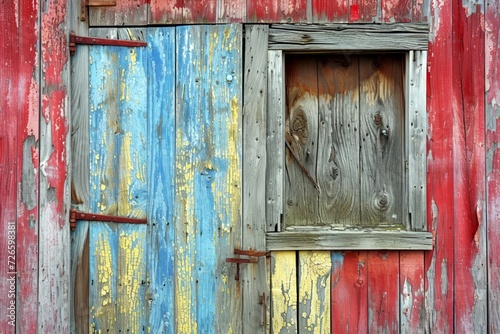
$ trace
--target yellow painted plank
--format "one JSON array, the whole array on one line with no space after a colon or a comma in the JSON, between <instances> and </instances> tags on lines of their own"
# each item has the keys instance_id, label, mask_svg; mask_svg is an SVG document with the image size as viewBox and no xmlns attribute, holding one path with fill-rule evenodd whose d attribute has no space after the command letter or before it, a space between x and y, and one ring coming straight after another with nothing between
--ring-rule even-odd
<instances>
[{"instance_id":1,"label":"yellow painted plank","mask_svg":"<svg viewBox=\"0 0 500 334\"><path fill-rule=\"evenodd\" d=\"M283 252L273 252L271 256L271 326L274 334L297 333L297 280L296 251L285 251Z\"/></svg>"}]
</instances>

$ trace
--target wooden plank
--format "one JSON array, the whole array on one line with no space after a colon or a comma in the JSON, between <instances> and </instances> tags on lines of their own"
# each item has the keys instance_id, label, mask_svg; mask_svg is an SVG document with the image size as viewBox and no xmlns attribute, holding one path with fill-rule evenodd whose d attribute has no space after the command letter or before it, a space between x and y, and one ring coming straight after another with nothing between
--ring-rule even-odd
<instances>
[{"instance_id":1,"label":"wooden plank","mask_svg":"<svg viewBox=\"0 0 500 334\"><path fill-rule=\"evenodd\" d=\"M267 56L267 38L268 30L267 26L255 25L245 26L245 51L243 124L243 199L243 214L242 249L265 250L266 216L266 186L266 163L267 159L266 146L267 118L267 69L268 65ZM266 260L263 256L257 264L242 267L243 299L243 333L265 333L265 325L262 321L262 306L258 305L259 296L269 296L269 290L266 280Z\"/></svg>"},{"instance_id":2,"label":"wooden plank","mask_svg":"<svg viewBox=\"0 0 500 334\"><path fill-rule=\"evenodd\" d=\"M246 0L217 0L216 3L217 8L216 9L216 19L218 23L243 22L245 21L246 17Z\"/></svg>"},{"instance_id":3,"label":"wooden plank","mask_svg":"<svg viewBox=\"0 0 500 334\"><path fill-rule=\"evenodd\" d=\"M38 76L40 51L34 51L39 33L38 12L36 3L21 5L20 1L8 1L3 3L0 21L5 28L0 44L0 56L3 60L0 66L0 86L4 88L5 98L0 99L0 157L0 170L2 174L0 186L3 190L0 207L0 288L2 296L0 300L0 333L37 332L38 284L38 197L39 151L38 147L40 110L39 102L40 94L40 80Z\"/></svg>"},{"instance_id":4,"label":"wooden plank","mask_svg":"<svg viewBox=\"0 0 500 334\"><path fill-rule=\"evenodd\" d=\"M148 22L148 7L143 0L120 0L116 2L116 6L111 6L89 7L88 12L89 13L88 17L89 26L123 26L146 25Z\"/></svg>"},{"instance_id":5,"label":"wooden plank","mask_svg":"<svg viewBox=\"0 0 500 334\"><path fill-rule=\"evenodd\" d=\"M360 145L359 94L359 56L325 56L318 59L319 111L319 132L317 174L318 185L321 190L319 197L319 221L330 225L345 226L360 226L360 172L359 149Z\"/></svg>"},{"instance_id":6,"label":"wooden plank","mask_svg":"<svg viewBox=\"0 0 500 334\"><path fill-rule=\"evenodd\" d=\"M381 22L412 22L412 0L381 0Z\"/></svg>"},{"instance_id":7,"label":"wooden plank","mask_svg":"<svg viewBox=\"0 0 500 334\"><path fill-rule=\"evenodd\" d=\"M175 200L174 180L175 168L175 28L148 28L148 48L150 57L148 91L148 148L149 155L148 164L148 198L149 202L148 215L149 228L148 235L148 270L149 285L147 293L150 297L149 314L149 326L151 333L174 333L174 291L172 287L174 283L174 213L173 209Z\"/></svg>"},{"instance_id":8,"label":"wooden plank","mask_svg":"<svg viewBox=\"0 0 500 334\"><path fill-rule=\"evenodd\" d=\"M360 63L360 104L359 108L360 118L360 164L361 176L360 180L361 188L361 225L366 226L393 225L404 226L405 221L403 207L405 174L403 157L404 126L403 75L404 71L402 55L375 55L361 58Z\"/></svg>"},{"instance_id":9,"label":"wooden plank","mask_svg":"<svg viewBox=\"0 0 500 334\"><path fill-rule=\"evenodd\" d=\"M308 20L308 22L321 23L348 23L350 14L350 1L348 0L335 1L321 0L312 1L312 20Z\"/></svg>"},{"instance_id":10,"label":"wooden plank","mask_svg":"<svg viewBox=\"0 0 500 334\"><path fill-rule=\"evenodd\" d=\"M453 56L450 40L452 36L451 18L451 1L445 1L438 5L433 2L431 10L433 16L428 56L429 72L427 105L429 126L427 140L428 144L427 177L427 203L428 207L427 222L427 229L433 233L434 245L433 251L425 254L426 290L426 304L427 332L453 332L454 327L453 312L454 281L453 240L450 234L454 227L453 198L447 195L454 193L453 156L452 148L453 128L453 121L449 113L443 113L442 110L448 110L452 103L451 94L443 94L438 92L448 92L452 86L451 77L452 69L450 60Z\"/></svg>"},{"instance_id":11,"label":"wooden plank","mask_svg":"<svg viewBox=\"0 0 500 334\"><path fill-rule=\"evenodd\" d=\"M247 1L247 16L245 22L249 23L268 22L280 22L280 1L270 0L257 0L255 1Z\"/></svg>"},{"instance_id":12,"label":"wooden plank","mask_svg":"<svg viewBox=\"0 0 500 334\"><path fill-rule=\"evenodd\" d=\"M367 252L339 252L331 252L332 269L331 278L331 325L332 333L367 333L368 327L368 308L367 303L368 299L367 266Z\"/></svg>"},{"instance_id":13,"label":"wooden plank","mask_svg":"<svg viewBox=\"0 0 500 334\"><path fill-rule=\"evenodd\" d=\"M140 218L146 215L146 185L145 150L147 137L146 128L147 99L141 98L146 96L147 82L146 52L144 48L95 47L91 49L91 144L91 211ZM127 226L126 224L96 223L90 227L90 280L91 330L129 331L136 332L145 326L145 285L146 278L145 240L146 226ZM144 32L140 29L108 30L104 29L99 31L90 31L95 35L103 34L121 39L142 37Z\"/></svg>"},{"instance_id":14,"label":"wooden plank","mask_svg":"<svg viewBox=\"0 0 500 334\"><path fill-rule=\"evenodd\" d=\"M400 251L400 258L399 286L400 294L400 333L406 333L425 332L426 321L425 314L425 283L424 260L424 252L406 251Z\"/></svg>"},{"instance_id":15,"label":"wooden plank","mask_svg":"<svg viewBox=\"0 0 500 334\"><path fill-rule=\"evenodd\" d=\"M283 142L285 135L285 100L284 59L281 51L268 51L268 98L267 131L267 168L266 177L267 183L266 190L267 208L266 206L267 231L281 231L282 216L284 212L284 178L285 160L284 153L285 146Z\"/></svg>"},{"instance_id":16,"label":"wooden plank","mask_svg":"<svg viewBox=\"0 0 500 334\"><path fill-rule=\"evenodd\" d=\"M280 0L280 7L281 17L280 21L290 23L311 22L310 17L311 19L310 1L306 0Z\"/></svg>"},{"instance_id":17,"label":"wooden plank","mask_svg":"<svg viewBox=\"0 0 500 334\"><path fill-rule=\"evenodd\" d=\"M266 239L266 246L268 250L290 250L294 249L301 250L330 250L383 249L431 250L433 246L432 234L428 232L404 231L379 231L369 230L347 231L323 230L306 230L302 231L289 231L277 233L268 233Z\"/></svg>"},{"instance_id":18,"label":"wooden plank","mask_svg":"<svg viewBox=\"0 0 500 334\"><path fill-rule=\"evenodd\" d=\"M240 332L241 295L234 279L236 267L225 262L225 258L233 256L233 248L240 247L240 220L241 178L240 174L241 148L241 57L236 56L241 53L242 35L241 26L226 25L222 26L188 26L176 28L176 52L178 56L176 74L176 175L175 220L176 302L176 331L181 333L203 331L228 332Z\"/></svg>"},{"instance_id":19,"label":"wooden plank","mask_svg":"<svg viewBox=\"0 0 500 334\"><path fill-rule=\"evenodd\" d=\"M486 288L487 284L486 257L486 227L484 213L486 209L485 197L485 111L484 32L484 19L483 6L465 2L461 5L454 5L452 13L453 21L453 53L454 57L452 78L454 82L452 111L453 115L453 153L455 180L454 185L454 296L455 332L488 332Z\"/></svg>"},{"instance_id":20,"label":"wooden plank","mask_svg":"<svg viewBox=\"0 0 500 334\"><path fill-rule=\"evenodd\" d=\"M373 22L377 23L381 22L381 0L375 0L377 1L369 0L350 0L351 6L351 13L350 22L360 22L373 23ZM358 13L353 16L353 12Z\"/></svg>"},{"instance_id":21,"label":"wooden plank","mask_svg":"<svg viewBox=\"0 0 500 334\"><path fill-rule=\"evenodd\" d=\"M500 34L500 16L497 9L500 4L498 0L486 3L485 12L485 62L486 84L486 169L487 191L486 195L487 205L487 213L488 273L488 302L489 330L495 332L500 332L500 208L498 204L500 200L500 116L498 112L500 108L500 51L498 42Z\"/></svg>"},{"instance_id":22,"label":"wooden plank","mask_svg":"<svg viewBox=\"0 0 500 334\"><path fill-rule=\"evenodd\" d=\"M194 0L183 0L183 23L201 23L205 22L207 23L211 23L216 21L216 16L217 0L206 0L202 1Z\"/></svg>"},{"instance_id":23,"label":"wooden plank","mask_svg":"<svg viewBox=\"0 0 500 334\"><path fill-rule=\"evenodd\" d=\"M330 51L339 50L343 51L352 50L362 51L373 50L426 50L428 45L428 29L426 24L389 24L387 25L325 25L317 26L275 25L271 26L269 36L269 49L274 49L302 51Z\"/></svg>"},{"instance_id":24,"label":"wooden plank","mask_svg":"<svg viewBox=\"0 0 500 334\"><path fill-rule=\"evenodd\" d=\"M330 251L302 251L298 253L299 261L298 304L298 327L300 333L330 333L331 326L330 317L330 299L331 291L330 276L332 265Z\"/></svg>"},{"instance_id":25,"label":"wooden plank","mask_svg":"<svg viewBox=\"0 0 500 334\"><path fill-rule=\"evenodd\" d=\"M68 219L69 197L68 163L69 159L67 146L70 142L68 116L69 109L68 100L69 70L68 55L66 15L67 2L63 0L54 0L44 4L45 11L40 10L41 62L43 66L41 70L41 114L43 118L40 122L40 163L39 186L40 191L38 235L39 239L38 258L38 332L70 332L70 292L70 240ZM29 46L32 53L34 44Z\"/></svg>"},{"instance_id":26,"label":"wooden plank","mask_svg":"<svg viewBox=\"0 0 500 334\"><path fill-rule=\"evenodd\" d=\"M318 191L317 186L318 128L318 92L317 59L313 57L307 57L291 55L286 58L285 68L287 107L285 115L285 140L286 144L285 171L285 194L286 206L284 220L286 226L311 225L320 224L324 222L317 222L318 214Z\"/></svg>"},{"instance_id":27,"label":"wooden plank","mask_svg":"<svg viewBox=\"0 0 500 334\"><path fill-rule=\"evenodd\" d=\"M430 5L430 1L428 0L414 0L412 6L412 22L418 22L423 23L430 22L431 15L430 12L431 7Z\"/></svg>"},{"instance_id":28,"label":"wooden plank","mask_svg":"<svg viewBox=\"0 0 500 334\"><path fill-rule=\"evenodd\" d=\"M426 219L427 215L426 208L426 167L427 163L426 150L427 123L426 100L426 87L427 51L409 51L407 58L407 74L406 87L405 91L407 96L406 101L407 119L405 119L407 136L407 155L408 167L407 171L408 177L408 212L410 221L405 224L413 230L422 230L426 229Z\"/></svg>"},{"instance_id":29,"label":"wooden plank","mask_svg":"<svg viewBox=\"0 0 500 334\"><path fill-rule=\"evenodd\" d=\"M89 212L89 169L90 165L89 158L90 154L89 149L89 62L88 46L80 45L71 60L71 97L71 201L72 207L85 212ZM71 279L70 283L71 303L71 333L84 334L89 333L89 261L88 222L80 221L71 236ZM88 23L80 20L82 0L70 1L69 18L71 28L77 35L88 36Z\"/></svg>"},{"instance_id":30,"label":"wooden plank","mask_svg":"<svg viewBox=\"0 0 500 334\"><path fill-rule=\"evenodd\" d=\"M150 0L149 9L149 13L148 24L168 24L181 23L183 19L183 1L181 0L172 1L154 0Z\"/></svg>"},{"instance_id":31,"label":"wooden plank","mask_svg":"<svg viewBox=\"0 0 500 334\"><path fill-rule=\"evenodd\" d=\"M399 252L395 251L384 251L382 252L369 252L367 257L368 267L368 273L367 277L368 281L368 331L374 333L399 333L399 313L400 309L399 300Z\"/></svg>"},{"instance_id":32,"label":"wooden plank","mask_svg":"<svg viewBox=\"0 0 500 334\"><path fill-rule=\"evenodd\" d=\"M297 300L298 302L297 281L297 255L295 251L289 251L285 252L271 252L271 333L275 334L290 333L298 333L298 318L297 313L298 309Z\"/></svg>"}]
</instances>

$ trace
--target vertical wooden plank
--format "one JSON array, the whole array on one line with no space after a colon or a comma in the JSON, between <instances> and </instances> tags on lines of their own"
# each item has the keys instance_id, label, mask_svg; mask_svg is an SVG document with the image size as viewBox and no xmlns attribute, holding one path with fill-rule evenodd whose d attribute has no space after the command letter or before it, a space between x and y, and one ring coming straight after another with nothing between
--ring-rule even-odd
<instances>
[{"instance_id":1,"label":"vertical wooden plank","mask_svg":"<svg viewBox=\"0 0 500 334\"><path fill-rule=\"evenodd\" d=\"M410 51L407 57L407 72L406 102L407 118L405 121L408 140L407 145L408 173L408 211L410 220L406 225L413 230L424 230L426 227L426 219L427 215L426 208L426 168L427 161L426 152L427 120L427 116L425 100L426 96L426 87L427 51Z\"/></svg>"},{"instance_id":2,"label":"vertical wooden plank","mask_svg":"<svg viewBox=\"0 0 500 334\"><path fill-rule=\"evenodd\" d=\"M149 154L148 165L148 199L149 203L148 214L149 230L148 241L148 291L146 295L150 301L149 312L149 329L151 333L174 333L174 255L174 208L175 181L175 80L175 28L148 28L148 46L150 62L148 71L150 79L148 83L148 150Z\"/></svg>"},{"instance_id":3,"label":"vertical wooden plank","mask_svg":"<svg viewBox=\"0 0 500 334\"><path fill-rule=\"evenodd\" d=\"M88 7L88 21L90 26L121 26L146 25L148 22L148 8L147 3L143 0L120 0L116 2L116 6L108 6Z\"/></svg>"},{"instance_id":4,"label":"vertical wooden plank","mask_svg":"<svg viewBox=\"0 0 500 334\"><path fill-rule=\"evenodd\" d=\"M381 21L386 22L402 22L404 23L411 22L412 18L412 0L381 0Z\"/></svg>"},{"instance_id":5,"label":"vertical wooden plank","mask_svg":"<svg viewBox=\"0 0 500 334\"><path fill-rule=\"evenodd\" d=\"M319 113L317 180L321 191L319 198L319 218L324 222L342 227L346 225L360 225L360 173L359 150L360 145L359 92L359 58L355 56L348 57L342 56L326 56L319 58L318 67Z\"/></svg>"},{"instance_id":6,"label":"vertical wooden plank","mask_svg":"<svg viewBox=\"0 0 500 334\"><path fill-rule=\"evenodd\" d=\"M313 57L307 57L291 55L286 58L286 91L287 103L285 128L286 154L285 196L286 200L285 219L286 226L318 225L324 222L318 222L318 201L319 189L317 189L318 121L318 92L317 59Z\"/></svg>"},{"instance_id":7,"label":"vertical wooden plank","mask_svg":"<svg viewBox=\"0 0 500 334\"><path fill-rule=\"evenodd\" d=\"M350 6L350 1L348 0L335 1L323 0L312 0L312 19L308 22L321 23L345 23L349 22L350 15L356 15L353 11L358 11L358 7L356 5ZM356 21L358 18L354 16L351 21Z\"/></svg>"},{"instance_id":8,"label":"vertical wooden plank","mask_svg":"<svg viewBox=\"0 0 500 334\"><path fill-rule=\"evenodd\" d=\"M41 114L43 118L40 122L40 164L39 185L40 189L39 224L38 235L39 239L38 298L38 332L69 332L70 328L69 288L70 280L70 240L68 219L69 197L68 163L69 159L67 146L70 142L68 116L69 107L68 100L69 69L68 64L67 25L65 24L67 9L67 2L63 0L55 0L42 3L40 8L41 16Z\"/></svg>"},{"instance_id":9,"label":"vertical wooden plank","mask_svg":"<svg viewBox=\"0 0 500 334\"><path fill-rule=\"evenodd\" d=\"M314 333L318 334L325 333L330 333L331 328L330 317L330 304L331 290L330 277L332 265L330 251L301 251L299 254L299 268L298 297L298 327L300 333Z\"/></svg>"},{"instance_id":10,"label":"vertical wooden plank","mask_svg":"<svg viewBox=\"0 0 500 334\"><path fill-rule=\"evenodd\" d=\"M412 22L415 22L426 23L430 21L430 0L413 0L412 9Z\"/></svg>"},{"instance_id":11,"label":"vertical wooden plank","mask_svg":"<svg viewBox=\"0 0 500 334\"><path fill-rule=\"evenodd\" d=\"M72 206L84 212L89 212L89 170L90 166L89 155L89 61L88 46L80 45L71 60L71 134L71 202ZM80 221L71 235L71 279L70 283L71 303L71 332L81 334L89 333L89 276L88 222ZM82 0L70 2L69 20L71 28L77 35L88 36L88 23L80 20Z\"/></svg>"},{"instance_id":12,"label":"vertical wooden plank","mask_svg":"<svg viewBox=\"0 0 500 334\"><path fill-rule=\"evenodd\" d=\"M331 278L331 325L332 333L367 333L368 327L368 283L367 252L331 252L332 269Z\"/></svg>"},{"instance_id":13,"label":"vertical wooden plank","mask_svg":"<svg viewBox=\"0 0 500 334\"><path fill-rule=\"evenodd\" d=\"M217 23L242 22L246 19L246 0L216 0L216 19Z\"/></svg>"},{"instance_id":14,"label":"vertical wooden plank","mask_svg":"<svg viewBox=\"0 0 500 334\"><path fill-rule=\"evenodd\" d=\"M311 16L308 12L308 8L309 0L280 0L280 7L281 17L280 21L290 23L311 22L310 20Z\"/></svg>"},{"instance_id":15,"label":"vertical wooden plank","mask_svg":"<svg viewBox=\"0 0 500 334\"><path fill-rule=\"evenodd\" d=\"M173 0L169 1L157 0L150 0L149 9L149 13L148 24L166 24L181 23L183 18L183 0Z\"/></svg>"},{"instance_id":16,"label":"vertical wooden plank","mask_svg":"<svg viewBox=\"0 0 500 334\"><path fill-rule=\"evenodd\" d=\"M374 1L372 0L350 0L350 17L349 22L367 22L374 23L380 22L380 18L381 12L380 14L381 6L380 8L381 0Z\"/></svg>"},{"instance_id":17,"label":"vertical wooden plank","mask_svg":"<svg viewBox=\"0 0 500 334\"><path fill-rule=\"evenodd\" d=\"M266 146L267 116L267 71L268 64L267 57L268 27L259 25L246 26L245 33L244 103L243 112L243 199L243 216L242 245L243 249L265 250L266 230L266 173L266 163L267 159ZM266 258L261 257L258 264L244 266L242 270L243 298L243 333L265 333L265 325L262 318L263 306L259 305L259 296L269 296L269 290L266 279Z\"/></svg>"},{"instance_id":18,"label":"vertical wooden plank","mask_svg":"<svg viewBox=\"0 0 500 334\"><path fill-rule=\"evenodd\" d=\"M288 251L284 252L273 252L271 255L271 334L298 333L297 302L298 304L297 279L297 255L295 251Z\"/></svg>"},{"instance_id":19,"label":"vertical wooden plank","mask_svg":"<svg viewBox=\"0 0 500 334\"><path fill-rule=\"evenodd\" d=\"M270 22L279 22L280 18L280 1L272 0L247 0L247 14L246 21L247 23Z\"/></svg>"},{"instance_id":20,"label":"vertical wooden plank","mask_svg":"<svg viewBox=\"0 0 500 334\"><path fill-rule=\"evenodd\" d=\"M5 28L0 44L0 56L3 60L0 65L0 85L3 89L4 98L0 99L0 170L2 174L0 186L3 190L0 207L0 219L2 223L0 229L0 333L29 332L37 332L38 282L38 195L39 151L37 143L39 139L40 99L38 68L40 52L36 47L39 35L38 22L38 3L22 3L14 0L3 3L0 22Z\"/></svg>"},{"instance_id":21,"label":"vertical wooden plank","mask_svg":"<svg viewBox=\"0 0 500 334\"><path fill-rule=\"evenodd\" d=\"M454 192L453 158L452 149L453 127L453 120L449 113L441 112L449 109L452 104L451 94L443 94L439 92L447 92L452 86L451 78L452 68L449 59L453 58L451 43L452 32L451 21L451 1L430 1L430 11L432 19L430 29L431 33L428 54L428 69L429 73L427 97L428 119L429 126L428 130L427 177L427 222L428 230L433 232L434 240L434 250L425 254L426 286L426 292L425 299L427 315L426 332L453 332L453 306L454 286L453 239L450 234L454 227L453 198L448 195Z\"/></svg>"},{"instance_id":22,"label":"vertical wooden plank","mask_svg":"<svg viewBox=\"0 0 500 334\"><path fill-rule=\"evenodd\" d=\"M240 247L240 219L239 215L241 192L240 162L241 156L241 56L242 33L240 26L187 26L177 28L176 35L177 72L176 85L176 194L175 200L176 230L175 234L176 268L176 332L187 333L200 331L215 332L240 332L241 297L239 289L234 279L235 267L225 263L225 258L232 256L234 247Z\"/></svg>"},{"instance_id":23,"label":"vertical wooden plank","mask_svg":"<svg viewBox=\"0 0 500 334\"><path fill-rule=\"evenodd\" d=\"M267 231L281 231L282 216L284 213L284 177L285 161L284 154L285 146L282 139L285 138L285 100L284 59L281 51L268 51L268 91L267 138L266 142L267 150L267 165L266 178L267 182L266 191L267 206L266 209Z\"/></svg>"},{"instance_id":24,"label":"vertical wooden plank","mask_svg":"<svg viewBox=\"0 0 500 334\"><path fill-rule=\"evenodd\" d=\"M425 332L426 319L425 314L425 303L424 299L425 293L425 287L424 256L424 252L406 251L400 251L400 258L399 286L400 292L400 333L421 333Z\"/></svg>"},{"instance_id":25,"label":"vertical wooden plank","mask_svg":"<svg viewBox=\"0 0 500 334\"><path fill-rule=\"evenodd\" d=\"M216 22L216 16L217 0L207 0L203 1L193 0L183 0L183 23L201 23L205 22L210 23Z\"/></svg>"},{"instance_id":26,"label":"vertical wooden plank","mask_svg":"<svg viewBox=\"0 0 500 334\"><path fill-rule=\"evenodd\" d=\"M375 55L363 57L360 63L360 131L361 205L361 222L367 226L386 225L399 225L404 224L403 209L403 186L405 181L403 154L404 129L403 72L403 59L401 55Z\"/></svg>"},{"instance_id":27,"label":"vertical wooden plank","mask_svg":"<svg viewBox=\"0 0 500 334\"><path fill-rule=\"evenodd\" d=\"M485 124L484 37L484 7L475 2L455 1L452 12L453 22L453 51L454 59L452 76L453 80L453 153L455 180L454 185L454 260L455 291L454 295L455 331L460 332L487 332L486 265L486 225L484 220L485 204Z\"/></svg>"},{"instance_id":28,"label":"vertical wooden plank","mask_svg":"<svg viewBox=\"0 0 500 334\"><path fill-rule=\"evenodd\" d=\"M399 313L400 309L399 300L399 251L374 251L368 253L368 326L369 332L378 333L399 333Z\"/></svg>"},{"instance_id":29,"label":"vertical wooden plank","mask_svg":"<svg viewBox=\"0 0 500 334\"><path fill-rule=\"evenodd\" d=\"M488 298L489 332L500 332L500 208L498 204L500 200L500 79L500 50L498 42L500 34L500 14L498 10L500 2L498 0L486 2L485 13L485 50L486 92L486 166L487 188L487 221L488 227L487 231L488 243Z\"/></svg>"},{"instance_id":30,"label":"vertical wooden plank","mask_svg":"<svg viewBox=\"0 0 500 334\"><path fill-rule=\"evenodd\" d=\"M146 216L146 146L147 142L146 123L147 103L146 50L138 48L96 47L91 50L91 161L91 211L140 218ZM145 283L146 279L145 242L146 226L108 223L103 225L98 223L91 226L90 235L91 326L92 330L128 331L137 332L145 330ZM121 39L143 37L143 32L139 29L127 29L117 31L101 30L100 33Z\"/></svg>"}]
</instances>

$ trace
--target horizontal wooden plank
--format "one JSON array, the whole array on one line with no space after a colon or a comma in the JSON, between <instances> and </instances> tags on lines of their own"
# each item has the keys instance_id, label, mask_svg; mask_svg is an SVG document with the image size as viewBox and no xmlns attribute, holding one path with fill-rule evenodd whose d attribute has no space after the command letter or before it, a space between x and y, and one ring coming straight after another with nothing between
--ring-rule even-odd
<instances>
[{"instance_id":1,"label":"horizontal wooden plank","mask_svg":"<svg viewBox=\"0 0 500 334\"><path fill-rule=\"evenodd\" d=\"M340 50L344 51L349 50L363 51L370 50L427 50L428 44L428 24L359 24L349 25L345 24L335 25L288 25L272 25L269 31L269 49L296 51L331 51Z\"/></svg>"},{"instance_id":2,"label":"horizontal wooden plank","mask_svg":"<svg viewBox=\"0 0 500 334\"><path fill-rule=\"evenodd\" d=\"M271 251L286 250L431 250L433 246L432 235L430 232L385 231L368 230L342 231L319 229L300 229L302 230L280 232L278 233L268 233L266 238L267 244L267 250Z\"/></svg>"}]
</instances>

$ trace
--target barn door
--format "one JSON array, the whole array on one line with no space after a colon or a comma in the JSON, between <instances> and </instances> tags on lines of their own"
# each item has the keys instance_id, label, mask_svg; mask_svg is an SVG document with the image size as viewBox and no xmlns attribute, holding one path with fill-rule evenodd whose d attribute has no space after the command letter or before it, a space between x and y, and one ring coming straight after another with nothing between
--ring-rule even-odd
<instances>
[{"instance_id":1,"label":"barn door","mask_svg":"<svg viewBox=\"0 0 500 334\"><path fill-rule=\"evenodd\" d=\"M121 333L241 333L241 299L235 281L236 267L225 261L240 244L241 150L241 110L242 86L241 59L242 37L241 25L216 26L194 26L133 29L96 29L91 35L148 40L147 48L126 48L99 46L90 48L90 169L91 209L95 212L124 216L148 218L147 226L110 223L91 223L90 228L90 331Z\"/></svg>"}]
</instances>

